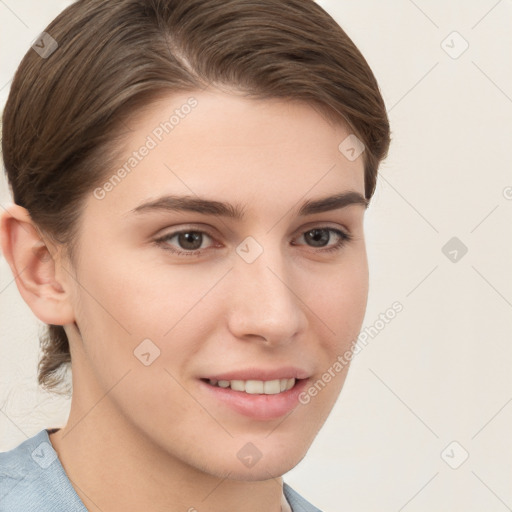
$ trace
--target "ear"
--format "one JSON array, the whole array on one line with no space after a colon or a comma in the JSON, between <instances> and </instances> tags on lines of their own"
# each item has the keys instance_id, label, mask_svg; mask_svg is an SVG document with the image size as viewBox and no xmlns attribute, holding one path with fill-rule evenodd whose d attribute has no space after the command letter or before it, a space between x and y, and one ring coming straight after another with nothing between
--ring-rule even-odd
<instances>
[{"instance_id":1,"label":"ear","mask_svg":"<svg viewBox=\"0 0 512 512\"><path fill-rule=\"evenodd\" d=\"M14 204L4 211L0 219L0 240L2 251L13 273L19 291L26 303L37 317L46 324L61 325L73 323L75 319L71 301L69 279L65 282L60 282L56 276L56 266L61 263L59 256L60 252L51 244L44 241L32 220L28 211L19 205ZM62 280L68 272L62 272Z\"/></svg>"}]
</instances>

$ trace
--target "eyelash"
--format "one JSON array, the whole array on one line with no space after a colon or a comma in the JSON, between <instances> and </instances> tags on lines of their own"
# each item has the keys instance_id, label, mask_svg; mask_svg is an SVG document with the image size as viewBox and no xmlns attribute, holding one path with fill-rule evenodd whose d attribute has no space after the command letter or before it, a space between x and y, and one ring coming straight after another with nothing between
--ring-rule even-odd
<instances>
[{"instance_id":1,"label":"eyelash","mask_svg":"<svg viewBox=\"0 0 512 512\"><path fill-rule=\"evenodd\" d=\"M186 229L169 233L159 238L154 241L157 245L170 252L177 255L190 257L203 255L202 254L209 249L200 249L187 251L173 248L167 243L173 238L181 234L188 233L196 233L205 234L213 240L215 238L206 231L191 229ZM319 248L317 252L328 253L341 250L346 244L353 240L353 235L350 234L335 228L318 226L304 231L300 236L304 235L312 231L317 230L332 232L339 236L339 241L333 245L327 248Z\"/></svg>"}]
</instances>

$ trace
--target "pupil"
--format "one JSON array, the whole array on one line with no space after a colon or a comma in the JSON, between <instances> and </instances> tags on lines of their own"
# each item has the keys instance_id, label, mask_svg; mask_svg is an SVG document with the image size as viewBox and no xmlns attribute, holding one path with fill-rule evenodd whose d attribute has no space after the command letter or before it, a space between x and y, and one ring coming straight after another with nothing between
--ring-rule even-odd
<instances>
[{"instance_id":1,"label":"pupil","mask_svg":"<svg viewBox=\"0 0 512 512\"><path fill-rule=\"evenodd\" d=\"M318 246L322 246L327 244L329 240L329 234L327 230L321 229L313 229L306 233L306 236L312 235L310 238L312 239L314 243L313 245ZM322 242L318 245L315 245L317 242Z\"/></svg>"},{"instance_id":2,"label":"pupil","mask_svg":"<svg viewBox=\"0 0 512 512\"><path fill-rule=\"evenodd\" d=\"M181 233L179 236L179 242L182 247L187 250L192 250L200 248L202 240L202 236L201 233L193 232L189 232L185 233ZM192 244L192 246L188 246L188 244Z\"/></svg>"}]
</instances>

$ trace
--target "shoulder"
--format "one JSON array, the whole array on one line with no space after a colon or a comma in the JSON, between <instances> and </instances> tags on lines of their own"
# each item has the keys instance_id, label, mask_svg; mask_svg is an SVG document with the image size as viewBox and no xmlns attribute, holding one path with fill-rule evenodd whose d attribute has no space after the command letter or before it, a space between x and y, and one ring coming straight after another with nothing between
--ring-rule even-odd
<instances>
[{"instance_id":1,"label":"shoulder","mask_svg":"<svg viewBox=\"0 0 512 512\"><path fill-rule=\"evenodd\" d=\"M42 512L60 510L68 510L74 512L83 512L87 510L72 487L54 449L51 444L47 430L43 429L38 433L9 451L0 453L0 512Z\"/></svg>"},{"instance_id":2,"label":"shoulder","mask_svg":"<svg viewBox=\"0 0 512 512\"><path fill-rule=\"evenodd\" d=\"M323 512L306 500L296 491L292 488L285 482L283 482L283 491L288 502L292 508L292 512Z\"/></svg>"}]
</instances>

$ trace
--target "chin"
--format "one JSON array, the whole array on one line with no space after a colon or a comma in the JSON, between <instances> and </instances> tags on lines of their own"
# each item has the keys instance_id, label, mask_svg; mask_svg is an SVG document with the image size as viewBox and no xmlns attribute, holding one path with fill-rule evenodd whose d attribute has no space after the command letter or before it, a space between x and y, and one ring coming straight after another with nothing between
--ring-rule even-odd
<instances>
[{"instance_id":1,"label":"chin","mask_svg":"<svg viewBox=\"0 0 512 512\"><path fill-rule=\"evenodd\" d=\"M295 467L305 456L309 447L302 445L289 446L283 449L283 447L269 445L257 452L254 446L247 443L245 451L240 450L235 454L236 460L223 460L222 476L233 480L250 481L262 481L280 477ZM247 461L244 461L246 453L254 456L252 461L249 456ZM264 444L262 439L260 446Z\"/></svg>"},{"instance_id":2,"label":"chin","mask_svg":"<svg viewBox=\"0 0 512 512\"><path fill-rule=\"evenodd\" d=\"M294 461L283 461L270 464L265 464L261 461L251 468L246 468L242 469L239 467L233 467L221 476L234 480L243 481L264 481L280 477L288 472L296 466L302 459L299 459Z\"/></svg>"}]
</instances>

